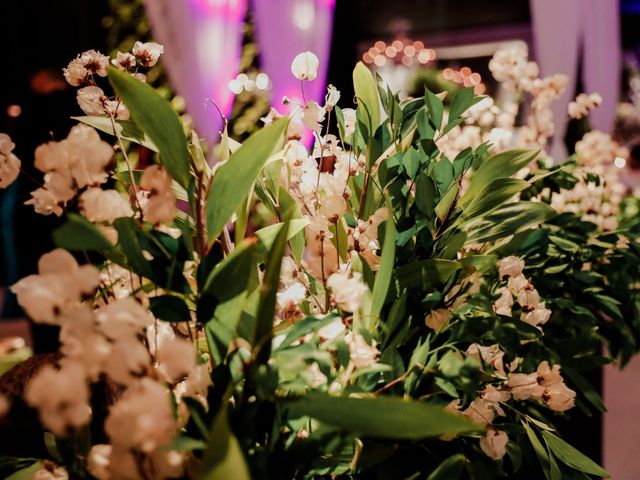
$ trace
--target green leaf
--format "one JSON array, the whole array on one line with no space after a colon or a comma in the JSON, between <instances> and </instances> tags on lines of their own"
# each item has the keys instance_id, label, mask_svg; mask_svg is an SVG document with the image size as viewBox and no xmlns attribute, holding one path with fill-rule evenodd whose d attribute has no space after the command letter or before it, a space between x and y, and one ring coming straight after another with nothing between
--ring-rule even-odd
<instances>
[{"instance_id":1,"label":"green leaf","mask_svg":"<svg viewBox=\"0 0 640 480\"><path fill-rule=\"evenodd\" d=\"M269 125L250 136L236 152L232 154L230 159L222 165L214 176L206 207L206 217L209 243L213 241L220 233L231 216L240 207L270 156L277 150L281 148L288 123L288 118L282 118Z\"/></svg>"},{"instance_id":2,"label":"green leaf","mask_svg":"<svg viewBox=\"0 0 640 480\"><path fill-rule=\"evenodd\" d=\"M539 155L540 150L514 149L499 153L485 160L470 178L469 188L463 197L461 203L466 205L475 198L491 182L497 179L510 177L522 168L526 166Z\"/></svg>"},{"instance_id":3,"label":"green leaf","mask_svg":"<svg viewBox=\"0 0 640 480\"><path fill-rule=\"evenodd\" d=\"M484 217L480 223L474 225L468 232L468 237L465 244L489 242L512 235L538 224L542 223L551 218L557 215L556 211L547 204L540 202L528 202L520 201L520 202L509 204L496 210Z\"/></svg>"},{"instance_id":4,"label":"green leaf","mask_svg":"<svg viewBox=\"0 0 640 480\"><path fill-rule=\"evenodd\" d=\"M182 298L172 295L162 295L160 296L150 298L150 308L155 317L161 320L172 322L179 322L188 321L191 319L189 310L185 302Z\"/></svg>"},{"instance_id":5,"label":"green leaf","mask_svg":"<svg viewBox=\"0 0 640 480\"><path fill-rule=\"evenodd\" d=\"M427 105L430 117L433 122L435 129L440 129L442 124L444 105L441 99L439 98L427 88L425 86L425 104Z\"/></svg>"},{"instance_id":6,"label":"green leaf","mask_svg":"<svg viewBox=\"0 0 640 480\"><path fill-rule=\"evenodd\" d=\"M33 459L33 463L29 466L21 469L5 477L5 480L29 480L33 479L36 473L42 466L42 462L37 460Z\"/></svg>"},{"instance_id":7,"label":"green leaf","mask_svg":"<svg viewBox=\"0 0 640 480\"><path fill-rule=\"evenodd\" d=\"M287 190L281 187L279 193L279 218L289 218L293 222L298 219L302 218L302 216L300 208L295 200ZM304 231L300 231L291 238L289 240L292 255L297 264L300 265L306 242L305 238Z\"/></svg>"},{"instance_id":8,"label":"green leaf","mask_svg":"<svg viewBox=\"0 0 640 480\"><path fill-rule=\"evenodd\" d=\"M60 247L70 251L82 251L115 252L115 248L97 228L95 225L80 215L73 213L69 213L65 224L55 230L52 235L55 244Z\"/></svg>"},{"instance_id":9,"label":"green leaf","mask_svg":"<svg viewBox=\"0 0 640 480\"><path fill-rule=\"evenodd\" d=\"M379 315L385 302L391 282L395 258L395 241L396 231L390 206L389 208L389 217L385 224L385 233L380 264L376 274L372 293L371 316L376 317Z\"/></svg>"},{"instance_id":10,"label":"green leaf","mask_svg":"<svg viewBox=\"0 0 640 480\"><path fill-rule=\"evenodd\" d=\"M127 259L127 264L138 274L154 281L158 280L149 262L144 256L138 235L139 228L135 221L131 218L121 218L114 221L114 226L118 232L118 242Z\"/></svg>"},{"instance_id":11,"label":"green leaf","mask_svg":"<svg viewBox=\"0 0 640 480\"><path fill-rule=\"evenodd\" d=\"M126 120L116 120L115 123L116 128L114 133L113 125L109 117L88 116L82 116L80 117L70 117L73 119L90 126L109 135L116 136L116 133L124 140L132 142L143 146L155 152L158 152L158 148L144 132L139 128L137 124L132 121Z\"/></svg>"},{"instance_id":12,"label":"green leaf","mask_svg":"<svg viewBox=\"0 0 640 480\"><path fill-rule=\"evenodd\" d=\"M296 322L291 328L286 331L286 335L283 341L278 346L276 350L282 350L288 347L295 341L309 333L313 332L332 322L340 319L340 317L333 315L329 315L323 318L306 317Z\"/></svg>"},{"instance_id":13,"label":"green leaf","mask_svg":"<svg viewBox=\"0 0 640 480\"><path fill-rule=\"evenodd\" d=\"M433 287L442 286L457 272L463 268L461 264L455 261L438 259L429 259L425 260L417 261L396 268L394 274L396 291L399 292L404 288L412 289L416 288L422 291L426 291Z\"/></svg>"},{"instance_id":14,"label":"green leaf","mask_svg":"<svg viewBox=\"0 0 640 480\"><path fill-rule=\"evenodd\" d=\"M447 215L451 209L454 203L457 198L459 190L459 186L457 184L453 184L449 189L443 197L439 201L435 208L435 212L437 216L440 221L444 221Z\"/></svg>"},{"instance_id":15,"label":"green leaf","mask_svg":"<svg viewBox=\"0 0 640 480\"><path fill-rule=\"evenodd\" d=\"M550 463L549 455L547 451L544 447L535 433L527 423L522 419L522 424L525 430L530 442L539 461L544 474L547 480L551 480Z\"/></svg>"},{"instance_id":16,"label":"green leaf","mask_svg":"<svg viewBox=\"0 0 640 480\"><path fill-rule=\"evenodd\" d=\"M257 278L257 254L258 246L255 241L248 240L238 245L235 249L208 274L204 284L201 288L201 293L213 295L221 302L228 300L238 295L246 290Z\"/></svg>"},{"instance_id":17,"label":"green leaf","mask_svg":"<svg viewBox=\"0 0 640 480\"><path fill-rule=\"evenodd\" d=\"M256 231L255 234L260 241L263 252L268 253L271 249L279 232L286 223L282 222L268 226ZM286 240L290 240L299 233L303 231L310 221L304 217L299 219L291 220L289 222L289 229Z\"/></svg>"},{"instance_id":18,"label":"green leaf","mask_svg":"<svg viewBox=\"0 0 640 480\"><path fill-rule=\"evenodd\" d=\"M432 177L436 184L440 193L443 194L449 189L449 187L454 179L454 171L453 164L446 158L442 156L439 161L435 163L432 173Z\"/></svg>"},{"instance_id":19,"label":"green leaf","mask_svg":"<svg viewBox=\"0 0 640 480\"><path fill-rule=\"evenodd\" d=\"M359 105L358 109L365 120L371 136L372 136L380 123L380 111L378 91L376 82L370 70L362 62L358 62L353 72L353 79L355 94Z\"/></svg>"},{"instance_id":20,"label":"green leaf","mask_svg":"<svg viewBox=\"0 0 640 480\"><path fill-rule=\"evenodd\" d=\"M279 285L282 260L285 250L289 227L289 223L287 220L278 233L270 253L266 262L266 266L262 284L260 291L260 299L257 314L255 332L252 343L257 360L253 366L255 367L267 362L270 356L273 331L273 321L275 314L277 298L277 293Z\"/></svg>"},{"instance_id":21,"label":"green leaf","mask_svg":"<svg viewBox=\"0 0 640 480\"><path fill-rule=\"evenodd\" d=\"M286 404L290 412L293 416L309 416L347 431L373 438L398 439L414 440L477 431L479 427L462 416L447 413L441 407L425 403L393 397L361 398L328 396L314 393Z\"/></svg>"},{"instance_id":22,"label":"green leaf","mask_svg":"<svg viewBox=\"0 0 640 480\"><path fill-rule=\"evenodd\" d=\"M463 454L455 454L443 461L427 478L427 480L455 480L461 477L460 476L466 459Z\"/></svg>"},{"instance_id":23,"label":"green leaf","mask_svg":"<svg viewBox=\"0 0 640 480\"><path fill-rule=\"evenodd\" d=\"M499 207L509 200L513 198L516 194L529 187L529 183L524 180L512 178L500 178L492 181L471 201L464 207L463 216L464 221L468 221L493 210Z\"/></svg>"},{"instance_id":24,"label":"green leaf","mask_svg":"<svg viewBox=\"0 0 640 480\"><path fill-rule=\"evenodd\" d=\"M151 86L132 77L129 73L110 67L108 75L115 92L123 101L129 110L134 121L149 137L157 147L160 154L160 161L171 176L184 188L188 188L189 180L189 154L187 141L182 124L178 116L169 103Z\"/></svg>"},{"instance_id":25,"label":"green leaf","mask_svg":"<svg viewBox=\"0 0 640 480\"><path fill-rule=\"evenodd\" d=\"M556 458L568 466L574 469L582 472L600 477L609 477L609 475L603 468L563 440L548 431L542 431L543 438Z\"/></svg>"},{"instance_id":26,"label":"green leaf","mask_svg":"<svg viewBox=\"0 0 640 480\"><path fill-rule=\"evenodd\" d=\"M227 407L223 406L216 415L210 432L208 445L203 455L202 468L199 478L210 480L224 480L228 479L241 480L252 480L240 445L236 437L233 433L230 428L227 411Z\"/></svg>"},{"instance_id":27,"label":"green leaf","mask_svg":"<svg viewBox=\"0 0 640 480\"><path fill-rule=\"evenodd\" d=\"M467 87L459 90L454 93L451 99L451 103L449 111L449 120L450 122L455 120L466 111L469 107L473 105L474 101L474 87Z\"/></svg>"}]
</instances>

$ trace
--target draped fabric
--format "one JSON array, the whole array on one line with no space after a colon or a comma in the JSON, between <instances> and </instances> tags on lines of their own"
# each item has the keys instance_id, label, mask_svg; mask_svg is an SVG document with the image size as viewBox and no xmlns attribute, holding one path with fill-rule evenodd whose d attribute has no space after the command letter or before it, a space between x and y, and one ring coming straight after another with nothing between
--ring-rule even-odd
<instances>
[{"instance_id":1,"label":"draped fabric","mask_svg":"<svg viewBox=\"0 0 640 480\"><path fill-rule=\"evenodd\" d=\"M304 96L307 101L312 100L320 101L324 97L329 58L335 0L252 0L257 40L260 52L261 68L270 78L272 83L272 105L282 111L281 100L285 95L297 103L301 103L301 84L291 73L291 64L296 54L309 50L318 56L320 63L316 80L304 83Z\"/></svg>"},{"instance_id":2,"label":"draped fabric","mask_svg":"<svg viewBox=\"0 0 640 480\"><path fill-rule=\"evenodd\" d=\"M213 100L224 114L228 116L232 106L233 96L228 87L229 81L237 76L240 61L242 41L242 30L247 8L247 0L144 0L151 24L155 40L164 45L165 49L163 61L172 85L177 93L184 98L187 112L192 118L196 130L212 145L217 139L223 123L215 107L209 100Z\"/></svg>"},{"instance_id":3,"label":"draped fabric","mask_svg":"<svg viewBox=\"0 0 640 480\"><path fill-rule=\"evenodd\" d=\"M563 142L567 125L567 108L575 93L577 78L581 69L584 90L589 93L598 92L603 96L603 104L590 114L590 121L593 128L607 132L611 131L614 123L616 104L619 98L621 59L619 9L618 0L530 0L535 54L543 75L563 73L569 76L569 83L563 97L553 105L554 121L556 128L551 151L552 155L558 162L566 156L566 149Z\"/></svg>"}]
</instances>

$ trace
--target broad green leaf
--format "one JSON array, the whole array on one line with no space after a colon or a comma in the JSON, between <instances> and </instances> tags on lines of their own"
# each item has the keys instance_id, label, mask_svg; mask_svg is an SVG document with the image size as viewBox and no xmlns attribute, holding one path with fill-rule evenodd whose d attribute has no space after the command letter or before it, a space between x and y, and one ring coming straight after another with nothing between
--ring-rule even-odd
<instances>
[{"instance_id":1,"label":"broad green leaf","mask_svg":"<svg viewBox=\"0 0 640 480\"><path fill-rule=\"evenodd\" d=\"M150 308L154 316L161 320L172 322L177 322L190 321L191 319L189 310L185 302L182 298L172 295L163 295L150 298Z\"/></svg>"},{"instance_id":2,"label":"broad green leaf","mask_svg":"<svg viewBox=\"0 0 640 480\"><path fill-rule=\"evenodd\" d=\"M102 252L106 254L115 252L115 248L97 228L94 224L78 214L69 213L65 224L55 230L52 235L55 244L60 247L70 251L93 251Z\"/></svg>"},{"instance_id":3,"label":"broad green leaf","mask_svg":"<svg viewBox=\"0 0 640 480\"><path fill-rule=\"evenodd\" d=\"M444 194L449 188L454 179L454 170L453 165L446 157L441 157L439 161L435 163L432 172L432 177L436 184L440 193Z\"/></svg>"},{"instance_id":4,"label":"broad green leaf","mask_svg":"<svg viewBox=\"0 0 640 480\"><path fill-rule=\"evenodd\" d=\"M423 291L439 286L443 286L454 274L463 268L461 264L455 261L438 259L429 259L425 260L417 261L396 268L394 274L394 285L397 293L405 288L410 289L416 288Z\"/></svg>"},{"instance_id":5,"label":"broad green leaf","mask_svg":"<svg viewBox=\"0 0 640 480\"><path fill-rule=\"evenodd\" d=\"M285 223L283 222L268 226L256 231L255 234L260 241L262 250L266 253L270 251L278 234ZM299 233L303 231L310 221L305 218L300 218L289 221L289 229L286 240L290 240Z\"/></svg>"},{"instance_id":6,"label":"broad green leaf","mask_svg":"<svg viewBox=\"0 0 640 480\"><path fill-rule=\"evenodd\" d=\"M358 62L353 72L353 80L355 93L359 106L364 107L358 109L366 120L371 135L372 137L380 122L380 111L378 91L376 82L370 70L362 62Z\"/></svg>"},{"instance_id":7,"label":"broad green leaf","mask_svg":"<svg viewBox=\"0 0 640 480\"><path fill-rule=\"evenodd\" d=\"M266 363L270 356L273 331L273 322L276 306L282 260L286 246L286 241L289 229L289 221L286 221L278 233L272 247L266 262L266 267L260 291L260 298L256 321L255 334L252 343L257 360L254 366Z\"/></svg>"},{"instance_id":8,"label":"broad green leaf","mask_svg":"<svg viewBox=\"0 0 640 480\"><path fill-rule=\"evenodd\" d=\"M444 221L446 216L450 211L457 197L459 190L459 186L454 183L439 201L435 208L435 212L437 216L440 221Z\"/></svg>"},{"instance_id":9,"label":"broad green leaf","mask_svg":"<svg viewBox=\"0 0 640 480\"><path fill-rule=\"evenodd\" d=\"M443 101L437 96L427 88L425 86L425 103L427 106L429 111L429 115L434 124L435 129L437 130L441 128L444 108Z\"/></svg>"},{"instance_id":10,"label":"broad green leaf","mask_svg":"<svg viewBox=\"0 0 640 480\"><path fill-rule=\"evenodd\" d=\"M124 140L132 142L143 146L155 152L158 152L158 148L152 141L140 128L137 124L129 120L115 120L115 133L111 119L109 117L87 116L80 117L70 117L73 119L90 126L100 131L113 136L119 135Z\"/></svg>"},{"instance_id":11,"label":"broad green leaf","mask_svg":"<svg viewBox=\"0 0 640 480\"><path fill-rule=\"evenodd\" d=\"M461 416L447 413L441 407L411 400L404 400L398 397L355 398L351 397L338 397L319 394L311 394L286 404L292 416L309 416L349 432L374 438L415 440L477 431L480 427Z\"/></svg>"},{"instance_id":12,"label":"broad green leaf","mask_svg":"<svg viewBox=\"0 0 640 480\"><path fill-rule=\"evenodd\" d=\"M188 188L189 180L189 154L187 141L182 124L178 116L171 106L153 87L132 77L129 73L121 71L114 67L110 67L108 75L111 83L116 93L123 101L129 110L134 121L149 137L157 147L160 154L160 161L171 176L183 187Z\"/></svg>"},{"instance_id":13,"label":"broad green leaf","mask_svg":"<svg viewBox=\"0 0 640 480\"><path fill-rule=\"evenodd\" d=\"M206 480L226 480L230 479L239 480L251 480L250 473L240 445L236 437L231 430L228 418L227 407L223 406L216 415L210 432L208 445L203 455L202 464L202 468L199 478Z\"/></svg>"},{"instance_id":14,"label":"broad green leaf","mask_svg":"<svg viewBox=\"0 0 640 480\"><path fill-rule=\"evenodd\" d=\"M427 478L427 480L455 480L460 478L464 464L466 460L465 456L461 454L455 454L443 461Z\"/></svg>"},{"instance_id":15,"label":"broad green leaf","mask_svg":"<svg viewBox=\"0 0 640 480\"><path fill-rule=\"evenodd\" d=\"M497 154L485 160L475 172L471 175L468 190L462 198L461 203L465 206L474 199L491 182L499 178L505 178L510 177L535 159L541 151L537 150L515 149L505 151Z\"/></svg>"},{"instance_id":16,"label":"broad green leaf","mask_svg":"<svg viewBox=\"0 0 640 480\"><path fill-rule=\"evenodd\" d=\"M376 275L372 293L371 316L375 318L379 315L385 302L391 281L395 259L395 241L396 231L391 208L389 208L389 217L385 223L385 233L380 264Z\"/></svg>"},{"instance_id":17,"label":"broad green leaf","mask_svg":"<svg viewBox=\"0 0 640 480\"><path fill-rule=\"evenodd\" d=\"M561 439L545 429L542 433L543 438L556 458L568 466L576 470L592 475L600 477L609 477L609 474L600 466L585 455Z\"/></svg>"},{"instance_id":18,"label":"broad green leaf","mask_svg":"<svg viewBox=\"0 0 640 480\"><path fill-rule=\"evenodd\" d=\"M474 104L474 87L467 87L459 90L454 93L451 99L451 103L449 111L449 121L451 122L457 119L461 115L470 107ZM477 101L481 100L479 97Z\"/></svg>"},{"instance_id":19,"label":"broad green leaf","mask_svg":"<svg viewBox=\"0 0 640 480\"><path fill-rule=\"evenodd\" d=\"M512 235L529 228L544 222L557 215L556 211L547 204L540 202L521 202L509 204L485 216L481 222L469 229L466 244L489 242Z\"/></svg>"},{"instance_id":20,"label":"broad green leaf","mask_svg":"<svg viewBox=\"0 0 640 480\"><path fill-rule=\"evenodd\" d=\"M235 249L209 273L204 284L201 288L202 294L209 294L215 296L220 302L228 300L242 293L254 283L257 278L257 256L258 246L255 241L248 240L238 245Z\"/></svg>"},{"instance_id":21,"label":"broad green leaf","mask_svg":"<svg viewBox=\"0 0 640 480\"><path fill-rule=\"evenodd\" d=\"M473 255L457 260L466 267L470 267L484 274L496 268L498 257L495 255Z\"/></svg>"},{"instance_id":22,"label":"broad green leaf","mask_svg":"<svg viewBox=\"0 0 640 480\"><path fill-rule=\"evenodd\" d=\"M209 242L213 241L220 233L231 216L240 207L270 156L281 147L288 123L288 118L282 118L260 130L247 139L237 151L231 155L230 159L222 165L214 176L206 207L207 230Z\"/></svg>"},{"instance_id":23,"label":"broad green leaf","mask_svg":"<svg viewBox=\"0 0 640 480\"><path fill-rule=\"evenodd\" d=\"M485 214L499 207L511 199L518 193L529 187L529 183L524 180L512 178L502 178L491 181L477 196L464 207L462 217L463 221L468 221Z\"/></svg>"}]
</instances>

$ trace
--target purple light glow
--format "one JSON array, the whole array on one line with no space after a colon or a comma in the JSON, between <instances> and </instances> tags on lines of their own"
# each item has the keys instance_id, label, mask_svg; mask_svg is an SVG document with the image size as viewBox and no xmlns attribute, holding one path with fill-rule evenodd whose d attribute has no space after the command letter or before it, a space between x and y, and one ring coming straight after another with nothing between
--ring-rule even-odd
<instances>
[{"instance_id":1,"label":"purple light glow","mask_svg":"<svg viewBox=\"0 0 640 480\"><path fill-rule=\"evenodd\" d=\"M281 100L285 95L292 99L301 97L300 82L291 74L291 63L297 54L304 51L311 51L318 56L320 63L317 79L311 82L305 82L304 87L306 101L314 100L322 103L325 92L335 0L253 0L257 36L261 54L262 70L269 75L272 82L272 103L275 108L283 112Z\"/></svg>"}]
</instances>

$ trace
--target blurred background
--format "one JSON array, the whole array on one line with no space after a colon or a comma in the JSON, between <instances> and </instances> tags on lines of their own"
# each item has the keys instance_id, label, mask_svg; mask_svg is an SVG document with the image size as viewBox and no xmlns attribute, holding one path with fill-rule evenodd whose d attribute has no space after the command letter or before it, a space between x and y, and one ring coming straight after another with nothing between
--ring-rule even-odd
<instances>
[{"instance_id":1,"label":"blurred background","mask_svg":"<svg viewBox=\"0 0 640 480\"><path fill-rule=\"evenodd\" d=\"M488 62L497 49L509 43L527 46L530 58L539 62L542 74L565 73L571 79L566 93L556 107L558 114L566 112L568 103L579 91L599 92L605 100L590 118L593 127L610 133L633 152L640 148L640 0L311 0L42 0L23 0L3 3L1 36L5 68L0 91L0 131L12 136L25 173L8 190L0 190L0 359L56 349L54 334L40 325L33 331L6 287L36 270L39 256L53 247L49 233L62 221L55 216L43 217L22 204L39 182L33 163L33 152L40 143L65 137L76 115L82 115L72 90L62 77L62 67L83 50L95 49L107 54L129 50L136 40L154 40L166 46L162 64L151 71L147 80L173 101L175 107L213 146L223 125L218 109L229 119L229 134L240 141L254 131L272 106L284 113L283 96L296 102L301 87L289 71L292 58L301 51L312 50L321 59L318 79L305 86L305 99L322 100L328 83L336 86L342 93L341 106L351 106L353 95L350 73L358 60L380 73L401 96L422 95L425 83L434 92L472 86L478 94L504 95L488 70ZM610 410L603 418L585 419L582 448L594 458L600 457L614 480L640 478L640 417L635 407L640 396L640 362L634 362L621 373L607 368L599 381ZM572 152L578 126L560 121L551 148L557 161Z\"/></svg>"}]
</instances>

